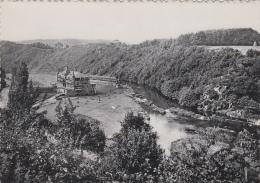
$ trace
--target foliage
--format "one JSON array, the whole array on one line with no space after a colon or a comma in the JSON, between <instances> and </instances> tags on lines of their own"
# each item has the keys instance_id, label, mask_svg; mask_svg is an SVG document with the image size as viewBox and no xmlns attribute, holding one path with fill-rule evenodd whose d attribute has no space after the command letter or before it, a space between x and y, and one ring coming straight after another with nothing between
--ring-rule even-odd
<instances>
[{"instance_id":1,"label":"foliage","mask_svg":"<svg viewBox=\"0 0 260 183\"><path fill-rule=\"evenodd\" d=\"M251 49L247 51L246 54L247 57L253 57L251 58L256 57L260 56L260 51L252 49Z\"/></svg>"},{"instance_id":2,"label":"foliage","mask_svg":"<svg viewBox=\"0 0 260 183\"><path fill-rule=\"evenodd\" d=\"M14 68L12 74L12 82L9 93L8 108L14 111L15 112L22 113L25 111L30 110L37 100L38 96L40 95L40 91L39 88L34 88L31 80L28 85L28 81L29 75L26 63L22 63L21 67L17 68Z\"/></svg>"},{"instance_id":3,"label":"foliage","mask_svg":"<svg viewBox=\"0 0 260 183\"><path fill-rule=\"evenodd\" d=\"M230 29L226 30L216 30L199 32L194 34L183 35L176 39L146 41L136 45L129 45L119 42L79 45L64 50L34 50L34 48L27 49L22 45L18 45L8 42L3 43L4 60L3 65L8 71L13 64L30 61L30 69L39 69L43 72L55 72L53 65L59 69L67 65L85 73L114 76L121 80L129 81L147 85L160 91L166 96L174 100L178 100L179 104L185 107L188 107L204 115L220 114L241 119L252 120L254 121L259 114L259 110L255 110L260 101L260 90L259 80L260 60L259 51L250 49L245 56L236 50L230 48L215 50L214 51L198 45L252 45L254 41L259 41L259 33L251 29ZM241 107L236 101L241 99L244 95L249 97L247 109L241 109L243 112L236 111ZM215 92L215 96L210 98L209 92ZM14 54L23 56L17 57L13 57ZM229 115L230 112L235 115Z\"/></svg>"},{"instance_id":4,"label":"foliage","mask_svg":"<svg viewBox=\"0 0 260 183\"><path fill-rule=\"evenodd\" d=\"M99 165L96 159L83 156L83 152L86 149L94 152L101 153L104 149L106 139L103 131L99 129L98 122L93 120L86 121L86 118L77 119L73 113L74 107L71 105L67 105L67 113L62 109L59 115L61 122L65 122L65 124L59 123L62 125L57 130L57 135L55 136L50 133L51 129L55 124L44 117L45 112L42 113L38 113L31 109L23 111L22 113L14 113L13 108L1 109L0 128L0 180L4 182L82 182L86 181L91 182L99 182L98 174L95 172ZM79 148L82 153L75 153ZM64 128L68 133L59 133L64 132Z\"/></svg>"},{"instance_id":5,"label":"foliage","mask_svg":"<svg viewBox=\"0 0 260 183\"><path fill-rule=\"evenodd\" d=\"M73 149L64 146L64 144L59 142L54 143L54 142L50 140L51 135L48 132L48 128L46 124L51 123L46 119L44 118L43 114L33 113L28 113L21 118L15 116L11 117L8 110L2 111L1 123L0 150L0 180L4 182L79 182L83 182L83 180L87 180L91 182L97 182L98 179L95 175L96 164L95 161L74 153Z\"/></svg>"},{"instance_id":6,"label":"foliage","mask_svg":"<svg viewBox=\"0 0 260 183\"><path fill-rule=\"evenodd\" d=\"M28 79L28 70L26 64L32 69L38 68L42 71L54 71L53 64L60 68L73 60L75 68L81 69L86 73L105 75L112 75L122 80L144 84L156 88L171 99L175 99L183 106L192 108L205 115L224 114L239 118L255 118L259 116L260 88L259 81L260 59L259 52L255 50L250 50L243 56L239 51L231 49L211 50L193 45L248 45L252 45L251 40L258 41L259 34L251 30L245 29L223 31L206 31L182 36L178 39L146 41L137 45L128 45L118 42L106 44L89 44L85 46L77 46L62 50L40 49L33 47L6 42L2 46L4 66L9 73L13 65L19 66L13 70L13 91L10 91L8 109L1 109L2 115L0 119L0 163L0 179L4 182L105 182L113 181L128 182L257 182L259 164L258 139L250 132L245 130L238 133L212 128L200 131L195 136L172 143L171 156L166 158L157 143L157 135L141 115L127 114L123 122L120 132L116 133L112 139L106 139L104 132L100 129L98 121L82 116L74 115L75 108L69 99L64 107L61 102L57 107L56 121L50 121L45 118L43 113L37 113L30 108L36 101L38 94ZM92 152L96 158L92 158L85 153Z\"/></svg>"},{"instance_id":7,"label":"foliage","mask_svg":"<svg viewBox=\"0 0 260 183\"><path fill-rule=\"evenodd\" d=\"M160 91L166 96L174 100L178 100L179 104L185 107L188 107L204 115L221 114L225 115L229 112L237 113L238 106L236 100L240 100L244 96L249 96L249 99L254 101L247 103L251 104L260 102L259 78L260 60L259 51L255 50L248 50L245 56L238 51L230 48L215 50L211 50L204 47L200 47L197 45L248 45L254 39L251 44L259 39L259 34L251 29L231 29L227 30L206 31L182 36L176 39L146 41L136 45L128 45L118 42L99 44L89 44L85 46L80 45L69 48L65 51L39 52L39 50L27 50L34 52L32 57L24 56L31 60L31 69L40 68L40 71L54 71L54 64L58 69L66 66L66 65L87 73L102 75L111 75L123 80L147 85ZM244 119L255 119L259 111L250 108L256 108L250 105L243 113L249 115L237 115ZM12 45L6 42L3 46L5 52L11 53L12 47L17 55L23 49L21 45ZM209 92L215 92L215 96L210 98ZM9 63L4 62L5 67L10 69ZM38 57L42 58L41 62L38 61ZM19 58L22 62L25 59ZM10 54L5 54L5 58Z\"/></svg>"},{"instance_id":8,"label":"foliage","mask_svg":"<svg viewBox=\"0 0 260 183\"><path fill-rule=\"evenodd\" d=\"M65 105L65 108L62 108L61 103L58 104L56 108L56 113L57 111L56 118L56 124L58 125L58 129L55 133L56 138L60 140L65 146L74 148L78 148L84 150L89 150L94 152L99 153L103 152L105 147L106 139L104 132L104 131L99 128L99 121L95 120L81 116L82 117L77 117L74 113L75 108L72 104L71 100L69 98L68 101Z\"/></svg>"},{"instance_id":9,"label":"foliage","mask_svg":"<svg viewBox=\"0 0 260 183\"><path fill-rule=\"evenodd\" d=\"M53 47L52 47L47 44L42 44L44 43L36 42L38 43L29 44L29 46L41 49L53 49Z\"/></svg>"},{"instance_id":10,"label":"foliage","mask_svg":"<svg viewBox=\"0 0 260 183\"><path fill-rule=\"evenodd\" d=\"M55 49L59 49L60 50L69 48L69 46L68 45L64 46L62 43L58 42L59 43L56 43L54 47Z\"/></svg>"},{"instance_id":11,"label":"foliage","mask_svg":"<svg viewBox=\"0 0 260 183\"><path fill-rule=\"evenodd\" d=\"M224 131L217 128L207 128L205 132L204 129L200 134L189 139L184 139L173 143L171 151L172 153L168 163L164 165L168 171L172 172L171 179L180 182L253 182L257 182L257 173L254 175L250 174L249 170L253 171L257 171L256 164L259 164L259 157L256 155L257 151L257 144L256 139L246 130L235 135L234 132L226 130ZM237 142L233 144L233 139ZM254 157L249 160L249 156ZM168 165L172 163L172 167Z\"/></svg>"},{"instance_id":12,"label":"foliage","mask_svg":"<svg viewBox=\"0 0 260 183\"><path fill-rule=\"evenodd\" d=\"M112 140L112 143L104 158L104 162L109 162L105 165L109 167L107 175L112 175L109 178L113 180L129 182L129 181L140 182L145 182L150 180L157 181L158 175L156 170L163 158L163 152L157 144L157 136L155 132L152 132L151 126L145 122L144 123L144 118L139 115L136 116L131 112L126 115L125 119L122 123L122 127L119 133L115 134Z\"/></svg>"},{"instance_id":13,"label":"foliage","mask_svg":"<svg viewBox=\"0 0 260 183\"><path fill-rule=\"evenodd\" d=\"M75 108L70 101L64 109L59 105L57 112L59 128L55 124L44 117L45 112L41 113L37 113L32 107L37 97L36 95L32 95L35 91L31 82L28 84L28 73L25 63L22 68L14 70L12 90L15 90L8 96L11 96L9 106L5 109L1 109L0 126L0 180L4 182L82 182L86 181L95 182L99 182L98 174L94 172L97 168L98 162L94 158L85 157L83 152L86 150L92 151L95 153L100 153L104 150L106 138L104 132L99 127L99 123L95 120L81 117L77 119L74 113ZM50 133L55 131L58 133L55 136ZM76 153L77 149L81 150L80 154Z\"/></svg>"},{"instance_id":14,"label":"foliage","mask_svg":"<svg viewBox=\"0 0 260 183\"><path fill-rule=\"evenodd\" d=\"M1 162L5 162L0 165L0 179L5 182L14 182L18 180L23 182L25 181L24 177L28 169L27 169L31 162L32 155L36 150L41 148L46 142L46 139L43 134L43 129L41 129L41 124L45 122L46 119L44 119L43 114L31 113L27 113L22 116L15 115L9 110L1 110L2 117L0 118L1 122L1 134L0 138L1 143L0 148Z\"/></svg>"},{"instance_id":15,"label":"foliage","mask_svg":"<svg viewBox=\"0 0 260 183\"><path fill-rule=\"evenodd\" d=\"M4 68L0 66L0 91L1 93L2 89L6 87L6 80L5 82L6 74Z\"/></svg>"},{"instance_id":16,"label":"foliage","mask_svg":"<svg viewBox=\"0 0 260 183\"><path fill-rule=\"evenodd\" d=\"M260 36L258 32L253 30L254 29L242 28L240 29L231 29L215 30L201 31L197 33L193 34L188 34L180 36L177 40L177 44L186 45L191 45L189 44L196 45L219 46L241 45L245 46L245 45L249 46L253 46L253 44L256 40L256 42L260 42Z\"/></svg>"}]
</instances>

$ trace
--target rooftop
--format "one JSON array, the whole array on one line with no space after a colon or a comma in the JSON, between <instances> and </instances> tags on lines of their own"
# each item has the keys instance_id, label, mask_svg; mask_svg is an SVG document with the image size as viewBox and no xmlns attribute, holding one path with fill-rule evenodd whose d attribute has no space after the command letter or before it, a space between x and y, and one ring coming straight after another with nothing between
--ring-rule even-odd
<instances>
[{"instance_id":1,"label":"rooftop","mask_svg":"<svg viewBox=\"0 0 260 183\"><path fill-rule=\"evenodd\" d=\"M66 75L69 77L75 76L77 78L87 77L87 75L76 71L70 71L68 67L65 67L67 68L63 71L59 73L65 76Z\"/></svg>"}]
</instances>

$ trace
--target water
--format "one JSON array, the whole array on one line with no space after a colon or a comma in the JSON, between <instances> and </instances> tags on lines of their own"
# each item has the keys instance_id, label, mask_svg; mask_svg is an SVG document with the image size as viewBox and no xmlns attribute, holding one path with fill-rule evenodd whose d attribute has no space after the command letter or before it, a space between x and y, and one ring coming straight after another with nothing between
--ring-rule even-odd
<instances>
[{"instance_id":1,"label":"water","mask_svg":"<svg viewBox=\"0 0 260 183\"><path fill-rule=\"evenodd\" d=\"M153 128L153 130L157 132L158 136L159 136L158 143L161 147L161 148L165 149L165 151L166 155L170 155L170 150L171 142L175 141L179 139L188 137L188 135L183 128L188 127L190 126L186 124L182 124L174 122L174 120L171 122L169 122L171 118L171 117L164 116L155 114L149 114L150 118L150 124Z\"/></svg>"},{"instance_id":2,"label":"water","mask_svg":"<svg viewBox=\"0 0 260 183\"><path fill-rule=\"evenodd\" d=\"M177 115L174 115L168 111L165 115L163 115L156 113L150 108L145 105L141 104L142 108L149 114L150 120L150 124L153 128L153 130L157 132L158 136L159 136L158 143L165 151L166 155L170 155L170 150L171 142L175 141L179 139L188 137L191 134L188 134L185 130L185 128L195 129L196 128L194 124L195 123L197 123L201 120L198 120L186 117L182 117ZM176 108L177 104L169 100L163 96L157 91L150 88L146 86L144 86L132 84L131 86L136 94L141 94L150 101L152 101L156 106L161 108L163 109L167 109L174 106L175 106Z\"/></svg>"},{"instance_id":3,"label":"water","mask_svg":"<svg viewBox=\"0 0 260 183\"><path fill-rule=\"evenodd\" d=\"M141 106L149 115L150 119L150 123L154 131L156 131L159 137L158 142L163 149L165 149L166 154L169 155L170 151L169 150L172 142L182 138L186 138L191 135L184 130L187 128L191 129L204 128L210 126L219 126L225 128L231 129L237 131L241 131L245 128L247 129L248 127L244 125L236 123L222 124L216 123L212 123L208 121L204 121L191 118L174 115L169 112L166 113L166 115L163 115L156 113L149 107L141 104ZM135 84L130 84L136 94L142 94L146 98L154 103L156 106L166 110L171 107L178 107L177 104L169 100L163 96L156 90L154 90L146 86L139 85ZM56 76L48 74L30 74L30 78L31 78L35 81L41 81L41 86L48 86L56 81Z\"/></svg>"},{"instance_id":4,"label":"water","mask_svg":"<svg viewBox=\"0 0 260 183\"><path fill-rule=\"evenodd\" d=\"M151 108L145 105L141 104L141 107L149 114L150 120L151 125L157 133L159 137L158 142L165 151L168 156L170 152L169 149L171 145L171 142L175 141L182 138L186 138L191 135L185 131L186 128L195 130L199 128L203 128L216 126L222 128L232 130L236 132L243 131L245 129L259 136L260 129L253 126L248 125L246 122L239 120L223 122L221 123L217 121L205 121L192 118L175 115L172 114L168 111L165 116L154 112ZM180 107L175 103L169 100L165 97L158 91L145 86L134 84L130 84L136 94L141 94L150 101L152 101L156 106L166 110L171 107Z\"/></svg>"},{"instance_id":5,"label":"water","mask_svg":"<svg viewBox=\"0 0 260 183\"><path fill-rule=\"evenodd\" d=\"M173 102L169 100L161 94L160 94L158 90L152 89L150 87L136 84L131 84L131 86L136 94L141 94L147 99L150 101L154 101L152 102L158 107L164 109L168 109L168 108L176 106L176 103Z\"/></svg>"}]
</instances>

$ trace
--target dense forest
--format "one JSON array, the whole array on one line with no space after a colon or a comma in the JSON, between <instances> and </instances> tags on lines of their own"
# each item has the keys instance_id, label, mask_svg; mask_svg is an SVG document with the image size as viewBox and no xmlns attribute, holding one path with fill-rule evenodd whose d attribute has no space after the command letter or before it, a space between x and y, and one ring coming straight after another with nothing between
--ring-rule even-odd
<instances>
[{"instance_id":1,"label":"dense forest","mask_svg":"<svg viewBox=\"0 0 260 183\"><path fill-rule=\"evenodd\" d=\"M16 43L21 44L27 44L25 45L37 43L39 42L52 47L55 47L55 44L60 43L64 45L68 45L69 47L77 45L83 45L93 43L108 43L112 41L97 39L99 40L92 40L76 39L38 39L34 40L28 40L20 41L16 41Z\"/></svg>"},{"instance_id":2,"label":"dense forest","mask_svg":"<svg viewBox=\"0 0 260 183\"><path fill-rule=\"evenodd\" d=\"M172 143L171 155L167 156L157 143L158 136L144 119L142 115L129 112L121 123L121 130L114 134L113 138L107 139L102 129L99 128L99 122L86 116L79 116L74 113L75 108L69 99L64 105L58 104L56 108L56 118L52 120L45 119L45 112L39 113L32 107L40 94L39 89L30 87L33 85L27 80L29 75L26 64L22 63L12 74L12 85L15 90L10 91L8 104L6 108L0 110L1 114L0 123L0 181L5 182L47 182L64 183L77 182L81 183L88 182L170 182L191 183L216 182L257 183L259 179L259 146L254 125L242 131L234 131L225 129L209 127L186 139L182 139Z\"/></svg>"},{"instance_id":3,"label":"dense forest","mask_svg":"<svg viewBox=\"0 0 260 183\"><path fill-rule=\"evenodd\" d=\"M233 45L239 46L237 45L244 46L252 46L254 42L260 43L260 34L256 31L252 30L254 29L240 28L242 29L231 29L215 30L201 31L197 33L194 34L194 33L183 35L178 38L176 42L177 45L183 45L187 46L194 45L218 46L229 46Z\"/></svg>"},{"instance_id":4,"label":"dense forest","mask_svg":"<svg viewBox=\"0 0 260 183\"><path fill-rule=\"evenodd\" d=\"M260 64L260 51L249 49L245 55L241 54L238 50L227 48L219 50L210 50L205 47L196 45L251 45L256 41L259 43L260 34L251 29L229 29L225 30L206 31L193 34L189 34L183 35L176 39L146 41L136 45L129 45L119 42L73 46L65 50L53 50L39 49L25 45L17 44L9 42L3 42L2 47L2 54L3 66L9 73L13 65L18 65L24 61L29 67L30 72L44 72L55 73L57 70L62 69L67 65L82 72L100 75L108 75L115 76L122 80L144 84L156 89L169 98L175 100L182 106L190 108L196 112L209 116L224 116L232 118L252 121L256 121L259 117L260 87L259 76ZM213 43L213 40L218 41L218 43Z\"/></svg>"}]
</instances>

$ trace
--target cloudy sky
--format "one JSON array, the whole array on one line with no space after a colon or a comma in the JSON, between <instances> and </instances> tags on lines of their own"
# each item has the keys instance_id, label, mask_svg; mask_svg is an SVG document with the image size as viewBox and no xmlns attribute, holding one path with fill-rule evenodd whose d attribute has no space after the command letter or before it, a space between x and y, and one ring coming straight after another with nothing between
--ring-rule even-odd
<instances>
[{"instance_id":1,"label":"cloudy sky","mask_svg":"<svg viewBox=\"0 0 260 183\"><path fill-rule=\"evenodd\" d=\"M2 21L1 26L2 39L13 41L39 39L60 39L67 38L90 39L98 39L113 40L117 39L123 42L130 43L138 43L148 39L165 38L175 38L181 34L211 29L236 28L250 27L260 32L260 1L248 3L244 2L228 3L181 3L177 2L161 3L107 3L69 2L25 2L6 2L2 3L1 12Z\"/></svg>"}]
</instances>

